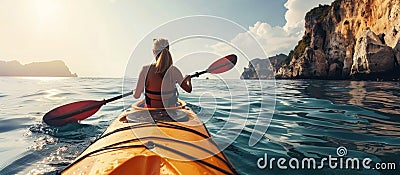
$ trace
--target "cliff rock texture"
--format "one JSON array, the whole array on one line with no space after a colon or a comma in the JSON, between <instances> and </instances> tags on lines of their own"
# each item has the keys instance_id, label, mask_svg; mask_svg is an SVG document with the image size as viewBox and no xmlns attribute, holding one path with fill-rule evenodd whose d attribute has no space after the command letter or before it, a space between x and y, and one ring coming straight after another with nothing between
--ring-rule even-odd
<instances>
[{"instance_id":1,"label":"cliff rock texture","mask_svg":"<svg viewBox=\"0 0 400 175\"><path fill-rule=\"evenodd\" d=\"M38 76L59 77L77 77L77 75L76 74L72 74L69 69L65 64L63 61L57 60L58 61L40 62L36 62L24 65L23 65L17 61L0 61L0 76Z\"/></svg>"},{"instance_id":2,"label":"cliff rock texture","mask_svg":"<svg viewBox=\"0 0 400 175\"><path fill-rule=\"evenodd\" d=\"M248 67L249 68L244 68L244 71L241 76L241 79L273 79L274 77L274 71L276 70L276 66L277 66L281 65L283 60L284 61L287 57L287 56L283 54L280 54L275 56L264 59L257 58L250 61Z\"/></svg>"},{"instance_id":3,"label":"cliff rock texture","mask_svg":"<svg viewBox=\"0 0 400 175\"><path fill-rule=\"evenodd\" d=\"M276 78L307 78L330 79L347 79L351 78L372 79L381 78L390 79L399 77L400 45L400 0L336 0L329 6L327 5L316 7L306 14L305 21L305 34L296 47L290 53L286 60L279 66L275 72Z\"/></svg>"},{"instance_id":4,"label":"cliff rock texture","mask_svg":"<svg viewBox=\"0 0 400 175\"><path fill-rule=\"evenodd\" d=\"M388 46L384 44L385 41L383 40L368 28L367 28L356 43L355 48L355 52L353 58L353 63L351 69L350 76L360 76L362 77L366 75L381 74L389 73L397 67L398 67L398 64L395 50Z\"/></svg>"}]
</instances>

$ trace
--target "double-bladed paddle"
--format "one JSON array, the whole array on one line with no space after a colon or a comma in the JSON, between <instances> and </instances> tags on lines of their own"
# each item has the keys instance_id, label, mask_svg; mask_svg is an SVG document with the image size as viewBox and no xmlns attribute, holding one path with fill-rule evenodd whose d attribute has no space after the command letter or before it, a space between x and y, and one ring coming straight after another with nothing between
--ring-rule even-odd
<instances>
[{"instance_id":1,"label":"double-bladed paddle","mask_svg":"<svg viewBox=\"0 0 400 175\"><path fill-rule=\"evenodd\" d=\"M63 126L67 124L76 122L87 118L91 116L98 111L101 107L107 103L114 101L133 94L133 90L129 92L109 99L100 100L102 101L89 100L70 103L56 108L48 112L44 115L43 120L46 124L53 126ZM205 73L217 74L225 72L233 68L237 61L237 56L233 54L220 58L220 59L211 64L206 70L190 75L192 77L198 77Z\"/></svg>"}]
</instances>

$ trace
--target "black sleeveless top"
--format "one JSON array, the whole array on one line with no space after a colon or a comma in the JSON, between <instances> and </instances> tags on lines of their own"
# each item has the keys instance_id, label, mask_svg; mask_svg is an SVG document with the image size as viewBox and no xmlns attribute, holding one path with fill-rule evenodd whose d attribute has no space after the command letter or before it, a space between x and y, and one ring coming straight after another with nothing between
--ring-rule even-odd
<instances>
[{"instance_id":1,"label":"black sleeveless top","mask_svg":"<svg viewBox=\"0 0 400 175\"><path fill-rule=\"evenodd\" d=\"M144 91L145 98L145 102L148 107L152 107L152 101L158 101L163 102L163 106L166 107L175 107L178 101L178 92L176 88L170 91L152 91L148 89L147 88L147 80L148 74L150 71L153 65L154 64L150 65L150 66L146 76L145 83L145 93ZM160 98L159 99L151 98L146 94L150 94L160 96ZM170 94L174 94L166 99L165 96ZM169 77L172 82L172 74L170 73ZM164 78L165 74L161 76ZM149 83L151 83L150 81Z\"/></svg>"}]
</instances>

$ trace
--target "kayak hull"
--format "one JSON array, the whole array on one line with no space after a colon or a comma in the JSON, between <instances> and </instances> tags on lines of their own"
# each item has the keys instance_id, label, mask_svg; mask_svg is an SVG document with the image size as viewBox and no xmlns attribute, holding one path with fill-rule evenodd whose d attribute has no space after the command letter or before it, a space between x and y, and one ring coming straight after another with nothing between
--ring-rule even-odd
<instances>
[{"instance_id":1,"label":"kayak hull","mask_svg":"<svg viewBox=\"0 0 400 175\"><path fill-rule=\"evenodd\" d=\"M231 163L214 141L202 122L192 110L182 101L180 101L180 106L166 109L148 108L143 108L143 100L132 105L132 109L126 111L115 120L111 124L102 135L91 144L74 162L61 172L61 174L116 174L120 175L129 174L145 175L152 174L190 174L194 175L215 174L236 174L236 171Z\"/></svg>"}]
</instances>

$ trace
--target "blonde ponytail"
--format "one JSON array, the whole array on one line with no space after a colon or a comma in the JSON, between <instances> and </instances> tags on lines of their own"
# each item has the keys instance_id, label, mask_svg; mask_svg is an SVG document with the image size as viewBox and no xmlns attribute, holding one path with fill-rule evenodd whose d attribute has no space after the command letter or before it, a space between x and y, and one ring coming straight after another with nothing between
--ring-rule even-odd
<instances>
[{"instance_id":1,"label":"blonde ponytail","mask_svg":"<svg viewBox=\"0 0 400 175\"><path fill-rule=\"evenodd\" d=\"M156 73L165 74L165 73L170 67L173 64L172 57L168 49L166 48L164 48L160 53L158 56L158 58L156 64Z\"/></svg>"},{"instance_id":2,"label":"blonde ponytail","mask_svg":"<svg viewBox=\"0 0 400 175\"><path fill-rule=\"evenodd\" d=\"M163 74L168 70L173 63L172 61L172 57L169 51L169 41L163 38L153 39L153 52L156 57L157 57L156 68L156 73Z\"/></svg>"}]
</instances>

